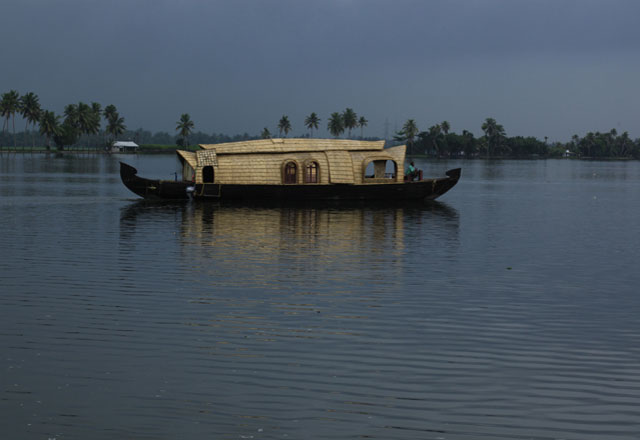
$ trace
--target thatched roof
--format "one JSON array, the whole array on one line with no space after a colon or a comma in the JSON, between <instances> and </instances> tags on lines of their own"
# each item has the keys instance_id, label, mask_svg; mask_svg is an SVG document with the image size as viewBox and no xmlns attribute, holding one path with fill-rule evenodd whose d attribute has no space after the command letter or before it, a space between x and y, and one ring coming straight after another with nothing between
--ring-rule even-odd
<instances>
[{"instance_id":1,"label":"thatched roof","mask_svg":"<svg viewBox=\"0 0 640 440\"><path fill-rule=\"evenodd\" d=\"M176 150L176 153L193 168L196 169L197 167L197 162L196 155L195 153L181 150Z\"/></svg>"},{"instance_id":2,"label":"thatched roof","mask_svg":"<svg viewBox=\"0 0 640 440\"><path fill-rule=\"evenodd\" d=\"M215 149L218 155L225 154L275 153L304 152L335 151L362 151L383 150L385 140L377 141L366 141L335 139L290 138L279 138L277 139L267 139L216 144L200 144L201 149Z\"/></svg>"}]
</instances>

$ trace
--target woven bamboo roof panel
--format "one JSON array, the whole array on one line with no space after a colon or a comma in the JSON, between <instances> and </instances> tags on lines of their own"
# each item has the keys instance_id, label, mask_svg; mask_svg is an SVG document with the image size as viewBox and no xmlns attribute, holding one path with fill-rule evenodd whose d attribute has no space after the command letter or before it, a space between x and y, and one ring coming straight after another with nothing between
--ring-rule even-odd
<instances>
[{"instance_id":1,"label":"woven bamboo roof panel","mask_svg":"<svg viewBox=\"0 0 640 440\"><path fill-rule=\"evenodd\" d=\"M266 139L247 141L216 144L201 144L200 147L206 150L215 149L218 155L225 154L268 153L306 152L321 151L353 151L376 150L382 150L384 146L384 141L365 141L338 139L285 138L278 139Z\"/></svg>"},{"instance_id":2,"label":"woven bamboo roof panel","mask_svg":"<svg viewBox=\"0 0 640 440\"><path fill-rule=\"evenodd\" d=\"M217 166L217 156L215 150L201 150L196 152L196 155L199 166Z\"/></svg>"},{"instance_id":3,"label":"woven bamboo roof panel","mask_svg":"<svg viewBox=\"0 0 640 440\"><path fill-rule=\"evenodd\" d=\"M382 151L384 154L389 156L398 163L398 166L403 166L405 157L406 149L406 145L400 145L393 147L389 148Z\"/></svg>"},{"instance_id":4,"label":"woven bamboo roof panel","mask_svg":"<svg viewBox=\"0 0 640 440\"><path fill-rule=\"evenodd\" d=\"M353 165L351 155L349 151L326 151L325 153L327 157L329 166L329 179L331 183L338 183L353 184L355 183L354 178Z\"/></svg>"}]
</instances>

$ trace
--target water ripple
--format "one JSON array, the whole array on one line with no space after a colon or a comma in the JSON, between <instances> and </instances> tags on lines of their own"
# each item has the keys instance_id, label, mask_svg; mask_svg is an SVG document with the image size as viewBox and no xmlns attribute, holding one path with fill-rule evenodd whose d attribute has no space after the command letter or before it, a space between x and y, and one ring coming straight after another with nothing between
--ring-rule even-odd
<instances>
[{"instance_id":1,"label":"water ripple","mask_svg":"<svg viewBox=\"0 0 640 440\"><path fill-rule=\"evenodd\" d=\"M621 210L618 219L593 204L592 193L600 188L583 184L580 172L561 195L542 182L534 193L520 175L552 177L533 163L517 163L488 174L475 161L458 190L443 204L406 207L321 207L315 208L224 206L209 204L153 204L134 202L118 182L116 158L97 156L74 160L3 163L0 178L0 223L6 232L0 236L0 342L3 348L0 381L0 415L7 436L18 438L255 438L516 439L631 440L640 432L640 341L637 318L640 307L634 288L639 280L630 262L637 261L637 233L628 229L637 213ZM610 206L640 206L634 191L609 191L608 196L625 195ZM640 175L625 168L628 178L607 180L613 187L637 184ZM137 158L149 166L164 167L163 158ZM567 179L562 161L556 173ZM33 178L48 185L37 188Z\"/></svg>"}]
</instances>

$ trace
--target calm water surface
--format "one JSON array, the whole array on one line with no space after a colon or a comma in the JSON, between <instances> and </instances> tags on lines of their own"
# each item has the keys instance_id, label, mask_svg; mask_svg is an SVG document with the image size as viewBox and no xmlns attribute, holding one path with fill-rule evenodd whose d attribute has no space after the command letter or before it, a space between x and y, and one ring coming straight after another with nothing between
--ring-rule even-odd
<instances>
[{"instance_id":1,"label":"calm water surface","mask_svg":"<svg viewBox=\"0 0 640 440\"><path fill-rule=\"evenodd\" d=\"M333 439L356 438L403 439L638 439L640 431L640 227L640 164L636 162L536 161L441 161L416 163L429 176L439 176L448 168L463 166L462 181L438 203L395 207L332 206L322 207L217 206L197 203L143 204L120 183L117 156L4 155L0 156L0 426L3 438L28 439ZM172 156L125 156L144 176L169 178L176 167Z\"/></svg>"}]
</instances>

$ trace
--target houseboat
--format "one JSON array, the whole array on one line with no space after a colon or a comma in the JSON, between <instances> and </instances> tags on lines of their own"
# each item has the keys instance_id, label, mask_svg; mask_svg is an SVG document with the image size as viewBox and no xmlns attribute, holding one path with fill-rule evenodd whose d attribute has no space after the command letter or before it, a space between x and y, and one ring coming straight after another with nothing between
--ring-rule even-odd
<instances>
[{"instance_id":1,"label":"houseboat","mask_svg":"<svg viewBox=\"0 0 640 440\"><path fill-rule=\"evenodd\" d=\"M181 168L180 177L173 180L156 180L139 177L135 168L121 161L120 175L124 185L136 194L146 199L184 199L189 198L231 200L245 199L318 200L371 200L386 201L409 200L433 200L447 192L459 181L461 168L446 171L446 177L424 179L420 171L410 178L404 175L406 145L384 149L384 141L365 141L330 139L284 138L202 145L197 152L177 150Z\"/></svg>"}]
</instances>

